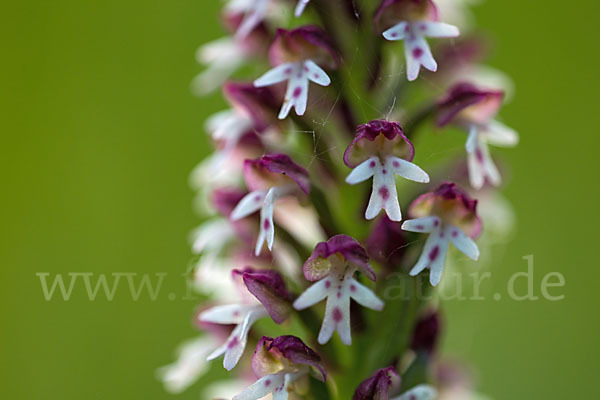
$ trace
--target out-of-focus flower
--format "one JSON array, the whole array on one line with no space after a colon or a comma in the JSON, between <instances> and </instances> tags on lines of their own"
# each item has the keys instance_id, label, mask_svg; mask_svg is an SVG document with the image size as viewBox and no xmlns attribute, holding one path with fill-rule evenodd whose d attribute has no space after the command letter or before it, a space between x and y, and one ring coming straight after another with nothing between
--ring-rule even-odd
<instances>
[{"instance_id":1,"label":"out-of-focus flower","mask_svg":"<svg viewBox=\"0 0 600 400\"><path fill-rule=\"evenodd\" d=\"M451 123L468 131L468 138L466 143L467 159L471 185L476 189L480 189L487 179L492 184L496 186L501 183L501 176L489 153L488 144L507 147L515 146L518 142L518 134L512 129L493 119L501 105L503 96L503 91L481 90L470 84L464 83L453 86L446 98L441 101L438 106L437 125L444 126Z\"/></svg>"},{"instance_id":2,"label":"out-of-focus flower","mask_svg":"<svg viewBox=\"0 0 600 400\"><path fill-rule=\"evenodd\" d=\"M192 85L193 91L199 95L205 95L220 87L238 68L251 59L266 55L271 34L264 24L260 23L255 26L245 36L224 37L205 44L199 47L196 53L196 59L199 64L206 65L206 69L194 78ZM229 31L233 32L237 31L244 19L244 14L241 10L226 8L223 16L224 24Z\"/></svg>"},{"instance_id":3,"label":"out-of-focus flower","mask_svg":"<svg viewBox=\"0 0 600 400\"><path fill-rule=\"evenodd\" d=\"M389 397L389 392L395 392L400 386L401 378L394 368L391 365L390 367L379 369L373 375L362 382L356 389L352 398L352 400L387 400Z\"/></svg>"},{"instance_id":4,"label":"out-of-focus flower","mask_svg":"<svg viewBox=\"0 0 600 400\"><path fill-rule=\"evenodd\" d=\"M269 394L273 394L273 400L287 400L290 393L295 393L302 384L301 380L309 375L312 368L317 378L325 381L326 373L319 356L316 352L304 344L301 339L290 335L273 338L263 336L258 343L252 359L252 368L258 380L239 394L233 397L233 400L258 400Z\"/></svg>"},{"instance_id":5,"label":"out-of-focus flower","mask_svg":"<svg viewBox=\"0 0 600 400\"><path fill-rule=\"evenodd\" d=\"M320 28L313 26L304 26L291 30L279 29L269 51L270 62L275 67L254 81L255 87L262 87L269 86L286 81L287 85L284 101L279 114L279 119L285 119L293 107L297 115L305 115L308 99L308 87L310 81L322 86L327 86L332 82L327 74L319 65L331 68L336 68L339 62L337 54L326 35Z\"/></svg>"},{"instance_id":6,"label":"out-of-focus flower","mask_svg":"<svg viewBox=\"0 0 600 400\"><path fill-rule=\"evenodd\" d=\"M231 220L238 220L260 210L260 230L255 251L256 255L260 254L265 240L270 251L272 249L274 238L273 211L274 203L277 199L284 196L306 194L310 193L310 185L307 171L292 161L289 156L282 154L270 154L255 160L246 160L244 164L244 175L246 183L250 191L238 204L231 214Z\"/></svg>"},{"instance_id":7,"label":"out-of-focus flower","mask_svg":"<svg viewBox=\"0 0 600 400\"><path fill-rule=\"evenodd\" d=\"M325 315L318 339L319 344L327 343L336 329L342 342L347 345L351 345L350 314L350 299L353 299L361 305L378 311L383 309L384 303L369 289L353 278L354 273L359 270L371 280L375 281L375 274L369 262L369 258L363 247L354 239L346 235L337 235L324 242L319 243L303 267L303 272L306 279L312 282L316 282L303 292L293 303L294 309L301 310L327 299Z\"/></svg>"},{"instance_id":8,"label":"out-of-focus flower","mask_svg":"<svg viewBox=\"0 0 600 400\"><path fill-rule=\"evenodd\" d=\"M481 221L476 212L477 201L472 199L453 183L443 183L439 188L432 192L421 195L411 204L409 212L411 216L416 218L404 222L401 228L407 231L429 234L421 255L417 263L410 272L412 276L417 275L426 268L430 268L430 282L435 287L440 281L445 263L446 255L450 242L465 255L474 260L479 258L479 249L473 240L478 236L481 230Z\"/></svg>"},{"instance_id":9,"label":"out-of-focus flower","mask_svg":"<svg viewBox=\"0 0 600 400\"><path fill-rule=\"evenodd\" d=\"M208 365L206 358L214 347L214 340L209 336L202 336L184 343L178 350L178 360L171 364L157 369L157 377L163 382L165 389L169 392L174 394L183 392L208 370Z\"/></svg>"},{"instance_id":10,"label":"out-of-focus flower","mask_svg":"<svg viewBox=\"0 0 600 400\"><path fill-rule=\"evenodd\" d=\"M420 352L424 352L427 354L433 354L436 348L438 342L440 327L439 317L437 311L433 311L423 316L418 320L414 330L410 346L415 351Z\"/></svg>"},{"instance_id":11,"label":"out-of-focus flower","mask_svg":"<svg viewBox=\"0 0 600 400\"><path fill-rule=\"evenodd\" d=\"M385 120L374 120L366 124L360 125L357 129L355 137L344 153L344 163L354 170L346 178L346 183L355 184L373 177L373 187L369 203L365 213L365 219L374 219L383 208L392 221L400 221L402 217L397 194L395 178L396 174L413 181L426 183L430 181L428 174L419 167L411 162L414 156L414 148L412 144L404 134L402 128L398 123Z\"/></svg>"},{"instance_id":12,"label":"out-of-focus flower","mask_svg":"<svg viewBox=\"0 0 600 400\"><path fill-rule=\"evenodd\" d=\"M423 384L414 387L401 395L393 398L389 400L433 400L437 398L437 393L436 389L428 385Z\"/></svg>"},{"instance_id":13,"label":"out-of-focus flower","mask_svg":"<svg viewBox=\"0 0 600 400\"><path fill-rule=\"evenodd\" d=\"M435 3L438 9L440 16L446 21L461 28L463 30L472 26L474 17L470 9L471 6L476 5L481 2L478 0L435 0Z\"/></svg>"},{"instance_id":14,"label":"out-of-focus flower","mask_svg":"<svg viewBox=\"0 0 600 400\"><path fill-rule=\"evenodd\" d=\"M255 271L249 268L243 271L234 270L233 277L241 277L247 290L253 297L245 295L243 303L216 306L202 312L198 316L199 322L228 325L236 325L226 342L210 353L206 359L211 360L224 354L223 366L228 370L233 369L240 359L246 346L249 331L254 323L259 319L270 315L276 323L282 323L290 309L289 304L290 296L286 289L281 276L275 271Z\"/></svg>"},{"instance_id":15,"label":"out-of-focus flower","mask_svg":"<svg viewBox=\"0 0 600 400\"><path fill-rule=\"evenodd\" d=\"M438 21L438 11L432 0L383 0L375 15L375 25L381 27L388 27L390 22L395 24L383 32L383 38L392 41L404 40L405 55L407 66L407 77L410 82L418 77L421 65L431 71L437 71L437 63L433 57L429 46L425 38L430 37L438 38L445 37L456 37L460 34L457 27Z\"/></svg>"}]
</instances>

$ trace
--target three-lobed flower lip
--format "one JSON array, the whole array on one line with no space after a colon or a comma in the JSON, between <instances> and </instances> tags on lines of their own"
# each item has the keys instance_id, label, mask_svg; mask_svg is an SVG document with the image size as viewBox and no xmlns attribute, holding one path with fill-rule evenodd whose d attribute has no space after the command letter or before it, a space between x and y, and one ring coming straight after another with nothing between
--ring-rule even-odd
<instances>
[{"instance_id":1,"label":"three-lobed flower lip","mask_svg":"<svg viewBox=\"0 0 600 400\"><path fill-rule=\"evenodd\" d=\"M257 344L252 360L252 367L253 371L257 377L261 377L279 372L285 368L282 359L298 366L307 366L315 368L319 373L319 377L322 381L326 381L326 371L321 361L321 357L312 349L305 344L300 338L290 335L285 335L274 338L263 336Z\"/></svg>"},{"instance_id":2,"label":"three-lobed flower lip","mask_svg":"<svg viewBox=\"0 0 600 400\"><path fill-rule=\"evenodd\" d=\"M379 119L358 126L356 130L355 137L346 149L343 158L344 162L348 167L353 168L374 155L382 156L391 155L410 161L414 158L414 147L412 143L406 136L400 124L397 122Z\"/></svg>"},{"instance_id":3,"label":"three-lobed flower lip","mask_svg":"<svg viewBox=\"0 0 600 400\"><path fill-rule=\"evenodd\" d=\"M449 90L447 96L438 103L436 121L437 125L441 127L453 122L460 123L464 121L481 125L487 124L499 110L503 100L504 92L500 90L486 90L480 89L469 83L458 83Z\"/></svg>"},{"instance_id":4,"label":"three-lobed flower lip","mask_svg":"<svg viewBox=\"0 0 600 400\"><path fill-rule=\"evenodd\" d=\"M291 62L296 62L310 59L318 65L331 69L336 69L340 63L340 56L329 37L321 28L312 25L308 25L289 30L279 28L276 32L275 37L269 51L269 60L273 66Z\"/></svg>"},{"instance_id":5,"label":"three-lobed flower lip","mask_svg":"<svg viewBox=\"0 0 600 400\"><path fill-rule=\"evenodd\" d=\"M310 193L310 184L308 171L299 165L292 161L290 157L284 154L269 154L254 160L246 160L244 164L244 177L248 188L252 191L265 189L277 186L284 186L293 182L307 195Z\"/></svg>"},{"instance_id":6,"label":"three-lobed flower lip","mask_svg":"<svg viewBox=\"0 0 600 400\"><path fill-rule=\"evenodd\" d=\"M329 257L340 257L352 267L357 268L371 280L375 281L376 277L373 269L369 262L369 257L366 251L356 240L349 236L341 234L331 237L328 241L318 243L311 255L303 265L303 272L306 279L312 282L320 280L329 274L334 265Z\"/></svg>"},{"instance_id":7,"label":"three-lobed flower lip","mask_svg":"<svg viewBox=\"0 0 600 400\"><path fill-rule=\"evenodd\" d=\"M478 237L481 232L482 226L481 220L477 213L477 200L472 198L462 189L452 182L443 182L435 191L422 194L413 201L409 209L409 215L413 218L420 218L434 215L451 224L459 228L467 235L474 239Z\"/></svg>"},{"instance_id":8,"label":"three-lobed flower lip","mask_svg":"<svg viewBox=\"0 0 600 400\"><path fill-rule=\"evenodd\" d=\"M374 25L379 33L384 31L399 22L404 21L427 20L434 21L438 21L438 10L435 4L432 0L382 0L374 15Z\"/></svg>"}]
</instances>

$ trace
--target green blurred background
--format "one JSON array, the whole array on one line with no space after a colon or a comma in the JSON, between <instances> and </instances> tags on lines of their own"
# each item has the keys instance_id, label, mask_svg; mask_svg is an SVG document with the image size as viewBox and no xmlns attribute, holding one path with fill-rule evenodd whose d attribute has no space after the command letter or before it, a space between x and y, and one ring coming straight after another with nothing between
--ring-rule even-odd
<instances>
[{"instance_id":1,"label":"green blurred background","mask_svg":"<svg viewBox=\"0 0 600 400\"><path fill-rule=\"evenodd\" d=\"M4 399L170 399L153 375L156 368L172 361L174 348L182 339L194 336L190 321L195 302L168 299L166 293L183 293L182 274L190 258L186 235L197 222L191 208L192 194L187 185L188 172L207 152L202 120L224 105L219 95L199 100L189 94L189 82L200 69L192 58L198 45L222 35L217 19L218 0L130 1L59 0L4 2L0 27L2 46L0 123L2 127L0 170L2 175L0 305L0 374ZM527 268L522 256L534 254L536 293L544 273L559 270L566 278L563 301L516 302L507 299L448 303L444 352L466 359L476 367L480 390L497 399L536 399L591 398L596 392L600 321L596 293L600 278L597 255L598 157L600 113L598 109L598 48L600 3L594 0L558 1L489 0L475 9L479 25L498 41L490 64L509 73L517 85L516 97L502 112L503 119L522 133L520 147L504 153L514 173L505 195L514 201L518 217L519 230L507 252L495 261L491 292L503 291L510 274ZM95 302L87 301L81 285L74 292L72 301L45 301L36 272L66 273L71 272L169 272L158 300L151 302L145 294L136 302L120 291L110 303L101 294ZM197 385L177 398L199 399Z\"/></svg>"}]
</instances>

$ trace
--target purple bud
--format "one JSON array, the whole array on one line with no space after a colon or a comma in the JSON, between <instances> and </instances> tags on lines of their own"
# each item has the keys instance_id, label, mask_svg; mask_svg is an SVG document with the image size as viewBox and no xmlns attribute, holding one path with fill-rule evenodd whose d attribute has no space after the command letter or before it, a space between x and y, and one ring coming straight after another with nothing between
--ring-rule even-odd
<instances>
[{"instance_id":1,"label":"purple bud","mask_svg":"<svg viewBox=\"0 0 600 400\"><path fill-rule=\"evenodd\" d=\"M440 321L438 313L434 311L422 317L417 323L414 330L411 344L411 348L416 351L424 351L429 354L432 354L435 350L438 340L440 328Z\"/></svg>"},{"instance_id":2,"label":"purple bud","mask_svg":"<svg viewBox=\"0 0 600 400\"><path fill-rule=\"evenodd\" d=\"M402 128L399 123L381 119L357 126L355 137L345 151L343 156L344 162L348 167L353 168L367 159L375 155L392 155L404 159L408 161L412 161L414 154L414 146L405 135Z\"/></svg>"},{"instance_id":3,"label":"purple bud","mask_svg":"<svg viewBox=\"0 0 600 400\"><path fill-rule=\"evenodd\" d=\"M366 251L356 240L349 236L341 234L332 237L326 242L322 242L318 243L308 260L304 263L303 270L305 278L310 281L317 281L328 275L334 264L331 259L333 257L342 257L349 265L358 269L371 280L374 281L376 277L373 269L369 262L369 257Z\"/></svg>"},{"instance_id":4,"label":"purple bud","mask_svg":"<svg viewBox=\"0 0 600 400\"><path fill-rule=\"evenodd\" d=\"M358 386L353 395L352 400L387 400L389 397L389 392L398 389L400 385L400 377L393 367L389 367L377 370L372 376L365 380Z\"/></svg>"},{"instance_id":5,"label":"purple bud","mask_svg":"<svg viewBox=\"0 0 600 400\"><path fill-rule=\"evenodd\" d=\"M280 106L278 102L279 97L272 88L266 87L256 88L253 83L235 82L229 81L224 84L223 89L224 95L231 104L242 113L252 119L254 126L256 132L261 133L277 121L277 116Z\"/></svg>"},{"instance_id":6,"label":"purple bud","mask_svg":"<svg viewBox=\"0 0 600 400\"><path fill-rule=\"evenodd\" d=\"M229 217L231 213L235 207L239 202L247 193L243 191L236 188L218 188L213 191L211 195L211 200L214 207L225 217Z\"/></svg>"},{"instance_id":7,"label":"purple bud","mask_svg":"<svg viewBox=\"0 0 600 400\"><path fill-rule=\"evenodd\" d=\"M267 310L271 317L276 323L280 324L288 317L291 310L291 302L292 298L287 290L284 282L280 274L273 270L257 270L253 271L247 271L242 273L243 280L249 292L259 300Z\"/></svg>"}]
</instances>

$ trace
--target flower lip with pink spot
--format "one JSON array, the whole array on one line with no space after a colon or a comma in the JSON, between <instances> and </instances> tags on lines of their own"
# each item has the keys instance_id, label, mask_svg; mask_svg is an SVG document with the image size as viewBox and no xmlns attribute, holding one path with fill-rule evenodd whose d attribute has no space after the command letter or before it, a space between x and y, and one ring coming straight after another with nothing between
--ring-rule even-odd
<instances>
[{"instance_id":1,"label":"flower lip with pink spot","mask_svg":"<svg viewBox=\"0 0 600 400\"><path fill-rule=\"evenodd\" d=\"M265 87L255 87L252 83L228 81L224 84L223 89L224 94L228 101L237 109L252 119L255 132L262 133L274 123L277 121L277 114L279 107L276 94L271 88Z\"/></svg>"},{"instance_id":2,"label":"flower lip with pink spot","mask_svg":"<svg viewBox=\"0 0 600 400\"><path fill-rule=\"evenodd\" d=\"M434 215L451 224L459 228L467 235L474 239L478 237L482 229L482 223L480 218L477 213L477 200L472 198L462 189L452 182L443 182L435 191L427 193L421 195L413 201L409 209L409 215L413 218L420 218Z\"/></svg>"},{"instance_id":3,"label":"flower lip with pink spot","mask_svg":"<svg viewBox=\"0 0 600 400\"><path fill-rule=\"evenodd\" d=\"M436 21L439 19L437 7L432 0L383 0L377 9L374 16L374 24L380 34L382 32L401 21L408 21L423 20Z\"/></svg>"},{"instance_id":4,"label":"flower lip with pink spot","mask_svg":"<svg viewBox=\"0 0 600 400\"><path fill-rule=\"evenodd\" d=\"M391 366L377 370L373 375L362 382L360 384L356 389L352 398L352 400L365 400L386 399L389 397L389 393L399 389L401 380L400 375L396 372L395 367Z\"/></svg>"},{"instance_id":5,"label":"flower lip with pink spot","mask_svg":"<svg viewBox=\"0 0 600 400\"><path fill-rule=\"evenodd\" d=\"M340 57L332 42L328 36L321 28L312 25L308 25L289 30L278 28L273 42L269 50L269 57L270 63L274 66L291 62L296 62L310 59L319 65L331 69L336 69L340 63Z\"/></svg>"},{"instance_id":6,"label":"flower lip with pink spot","mask_svg":"<svg viewBox=\"0 0 600 400\"><path fill-rule=\"evenodd\" d=\"M284 186L290 180L296 183L303 192L308 195L310 192L310 185L309 176L307 170L292 161L290 157L284 154L270 154L254 160L246 160L244 163L244 177L249 190L253 191L270 188L276 186Z\"/></svg>"},{"instance_id":7,"label":"flower lip with pink spot","mask_svg":"<svg viewBox=\"0 0 600 400\"><path fill-rule=\"evenodd\" d=\"M318 243L313 252L303 266L303 272L306 279L313 282L321 279L328 275L333 265L329 258L334 257L339 254L348 264L351 267L357 268L371 280L375 281L376 277L373 269L369 262L369 257L366 251L356 240L349 236L341 234L332 237L326 242L322 242Z\"/></svg>"},{"instance_id":8,"label":"flower lip with pink spot","mask_svg":"<svg viewBox=\"0 0 600 400\"><path fill-rule=\"evenodd\" d=\"M280 274L274 270L254 270L249 267L236 273L241 273L243 281L248 291L260 301L267 310L273 321L279 324L287 319L291 311L291 303L292 297L288 291Z\"/></svg>"},{"instance_id":9,"label":"flower lip with pink spot","mask_svg":"<svg viewBox=\"0 0 600 400\"><path fill-rule=\"evenodd\" d=\"M276 373L280 371L282 367L280 360L284 358L295 365L312 367L320 373L316 376L322 381L326 381L326 372L319 355L313 350L304 344L302 340L295 336L289 335L274 338L263 336L258 343L252 359L252 367L253 371L257 377L262 377Z\"/></svg>"},{"instance_id":10,"label":"flower lip with pink spot","mask_svg":"<svg viewBox=\"0 0 600 400\"><path fill-rule=\"evenodd\" d=\"M355 135L355 137L346 149L343 158L344 162L348 167L353 168L374 155L380 156L380 158L391 155L410 161L414 158L414 147L411 141L406 137L400 124L396 122L379 119L358 126Z\"/></svg>"},{"instance_id":11,"label":"flower lip with pink spot","mask_svg":"<svg viewBox=\"0 0 600 400\"><path fill-rule=\"evenodd\" d=\"M438 105L436 121L437 125L441 127L453 122L458 124L465 123L475 123L481 125L486 125L494 116L498 111L501 105L504 95L504 91L482 90L469 83L459 83L451 88L446 96Z\"/></svg>"}]
</instances>

